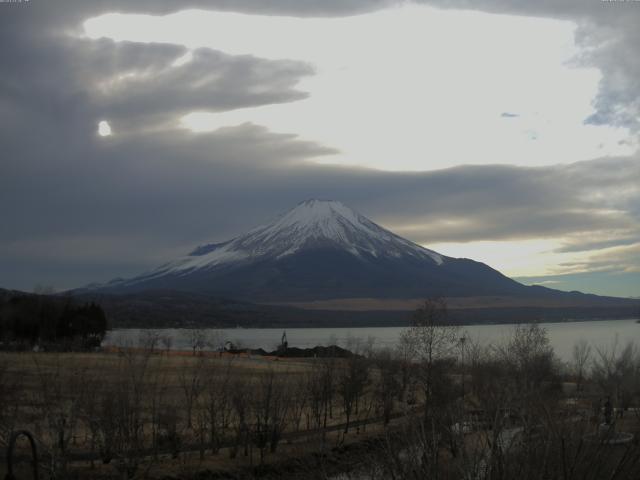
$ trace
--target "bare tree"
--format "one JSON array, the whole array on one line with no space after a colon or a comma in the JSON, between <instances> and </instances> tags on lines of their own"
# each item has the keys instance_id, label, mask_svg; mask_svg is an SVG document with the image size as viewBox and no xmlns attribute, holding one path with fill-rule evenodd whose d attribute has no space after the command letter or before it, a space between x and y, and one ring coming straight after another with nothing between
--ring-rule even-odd
<instances>
[{"instance_id":1,"label":"bare tree","mask_svg":"<svg viewBox=\"0 0 640 480\"><path fill-rule=\"evenodd\" d=\"M235 428L233 444L229 451L230 458L235 458L240 447L244 446L244 455L248 456L249 438L249 410L250 390L251 386L245 378L234 377L229 385L230 389L230 395L232 418L231 423Z\"/></svg>"},{"instance_id":2,"label":"bare tree","mask_svg":"<svg viewBox=\"0 0 640 480\"><path fill-rule=\"evenodd\" d=\"M348 433L352 413L358 413L359 400L363 393L368 380L368 367L366 359L360 355L357 350L347 359L345 364L340 368L338 377L337 386L338 390L343 402L343 410L346 420L344 433Z\"/></svg>"},{"instance_id":3,"label":"bare tree","mask_svg":"<svg viewBox=\"0 0 640 480\"><path fill-rule=\"evenodd\" d=\"M232 406L231 402L232 370L232 358L222 367L213 362L208 364L204 376L204 392L201 397L202 405L201 409L206 418L206 422L208 429L209 447L212 454L216 454L219 450L221 444L225 434L230 425L231 411Z\"/></svg>"},{"instance_id":4,"label":"bare tree","mask_svg":"<svg viewBox=\"0 0 640 480\"><path fill-rule=\"evenodd\" d=\"M291 396L290 401L290 412L291 422L295 431L299 432L301 423L304 413L308 411L309 407L309 392L311 389L309 382L309 376L298 374L290 380L290 384L288 388Z\"/></svg>"},{"instance_id":5,"label":"bare tree","mask_svg":"<svg viewBox=\"0 0 640 480\"><path fill-rule=\"evenodd\" d=\"M188 341L191 348L194 356L197 354L202 352L207 345L208 341L206 331L202 329L190 329L188 332Z\"/></svg>"},{"instance_id":6,"label":"bare tree","mask_svg":"<svg viewBox=\"0 0 640 480\"><path fill-rule=\"evenodd\" d=\"M203 358L199 358L192 361L187 361L183 362L178 374L178 381L183 394L184 403L184 407L186 415L186 425L190 430L193 426L193 412L197 402L204 389L204 368L205 364Z\"/></svg>"},{"instance_id":7,"label":"bare tree","mask_svg":"<svg viewBox=\"0 0 640 480\"><path fill-rule=\"evenodd\" d=\"M150 352L144 352L140 353L131 351L125 353L118 364L115 380L103 397L105 434L104 441L109 443L108 447L114 454L116 460L115 466L125 479L133 478L137 474L140 467L145 461L143 453L145 448L145 417L147 386L149 371Z\"/></svg>"},{"instance_id":8,"label":"bare tree","mask_svg":"<svg viewBox=\"0 0 640 480\"><path fill-rule=\"evenodd\" d=\"M162 336L161 335L160 341L165 351L165 353L169 353L172 347L173 343L173 338L171 335L167 334Z\"/></svg>"},{"instance_id":9,"label":"bare tree","mask_svg":"<svg viewBox=\"0 0 640 480\"><path fill-rule=\"evenodd\" d=\"M382 413L385 425L389 424L394 408L395 400L400 396L402 387L400 379L400 362L392 356L392 352L387 349L377 352L373 360L376 370L377 377L374 382L374 392L379 410L383 412Z\"/></svg>"},{"instance_id":10,"label":"bare tree","mask_svg":"<svg viewBox=\"0 0 640 480\"><path fill-rule=\"evenodd\" d=\"M554 352L550 344L546 329L535 323L523 325L518 325L506 345L498 347L498 353L511 368L514 381L520 391L527 395L538 388L543 380L551 377L556 368Z\"/></svg>"},{"instance_id":11,"label":"bare tree","mask_svg":"<svg viewBox=\"0 0 640 480\"><path fill-rule=\"evenodd\" d=\"M336 378L337 362L335 358L331 357L326 357L314 362L312 370L306 375L306 382L308 389L307 430L312 428L320 433L322 449L325 445L326 429L329 418L332 418L332 409L334 397L336 390Z\"/></svg>"},{"instance_id":12,"label":"bare tree","mask_svg":"<svg viewBox=\"0 0 640 480\"><path fill-rule=\"evenodd\" d=\"M415 404L415 380L414 369L415 371L413 339L410 335L405 334L400 336L400 340L396 350L396 355L398 359L400 371L400 391L398 395L398 400L404 403L411 404Z\"/></svg>"},{"instance_id":13,"label":"bare tree","mask_svg":"<svg viewBox=\"0 0 640 480\"><path fill-rule=\"evenodd\" d=\"M576 387L577 393L581 391L588 363L591 357L591 353L592 347L586 340L582 339L577 342L573 345L571 364L573 372L576 378Z\"/></svg>"},{"instance_id":14,"label":"bare tree","mask_svg":"<svg viewBox=\"0 0 640 480\"><path fill-rule=\"evenodd\" d=\"M19 407L23 402L22 396L24 395L24 386L21 378L11 374L7 362L4 358L0 358L0 443L7 444L11 433L14 429L18 420Z\"/></svg>"},{"instance_id":15,"label":"bare tree","mask_svg":"<svg viewBox=\"0 0 640 480\"><path fill-rule=\"evenodd\" d=\"M446 300L440 298L425 300L422 306L414 312L411 327L402 333L402 341L420 365L419 378L423 388L425 407L425 420L429 415L429 409L433 395L434 376L436 372L436 363L451 355L457 343L458 335L458 327L451 324L448 319Z\"/></svg>"},{"instance_id":16,"label":"bare tree","mask_svg":"<svg viewBox=\"0 0 640 480\"><path fill-rule=\"evenodd\" d=\"M271 452L274 453L281 438L286 425L289 403L287 384L282 376L271 370L261 375L255 382L251 405L252 417L252 431L254 443L259 450L261 464L264 460L265 447L269 446Z\"/></svg>"},{"instance_id":17,"label":"bare tree","mask_svg":"<svg viewBox=\"0 0 640 480\"><path fill-rule=\"evenodd\" d=\"M325 397L325 385L324 370L319 364L314 364L313 368L307 375L306 381L309 398L309 408L307 411L307 429L313 428L317 430L321 429L323 425L323 418L326 418L325 411L326 404Z\"/></svg>"},{"instance_id":18,"label":"bare tree","mask_svg":"<svg viewBox=\"0 0 640 480\"><path fill-rule=\"evenodd\" d=\"M39 357L34 356L37 373L37 387L32 398L31 403L38 416L43 421L40 427L44 429L40 438L44 441L51 458L49 469L52 477L67 476L67 470L69 447L76 433L81 416L82 397L86 393L87 379L87 371L86 366L69 369L63 366L57 354L50 365L41 363Z\"/></svg>"},{"instance_id":19,"label":"bare tree","mask_svg":"<svg viewBox=\"0 0 640 480\"><path fill-rule=\"evenodd\" d=\"M148 409L148 418L151 428L151 442L155 458L158 456L162 432L161 429L161 416L164 411L169 388L167 375L168 371L165 364L166 360L159 356L155 368L150 370L146 377L146 405Z\"/></svg>"},{"instance_id":20,"label":"bare tree","mask_svg":"<svg viewBox=\"0 0 640 480\"><path fill-rule=\"evenodd\" d=\"M139 339L139 346L144 349L149 351L150 353L154 353L156 349L160 342L161 338L160 333L156 330L145 330L141 335Z\"/></svg>"},{"instance_id":21,"label":"bare tree","mask_svg":"<svg viewBox=\"0 0 640 480\"><path fill-rule=\"evenodd\" d=\"M620 351L617 337L611 348L596 348L597 355L593 362L592 375L594 380L601 388L604 394L608 396L613 396L619 408L619 414L627 408L633 395L638 389L638 375L640 372L639 358L636 345L629 341Z\"/></svg>"},{"instance_id":22,"label":"bare tree","mask_svg":"<svg viewBox=\"0 0 640 480\"><path fill-rule=\"evenodd\" d=\"M205 333L205 343L207 348L214 351L219 352L223 351L226 340L220 331L208 329Z\"/></svg>"}]
</instances>

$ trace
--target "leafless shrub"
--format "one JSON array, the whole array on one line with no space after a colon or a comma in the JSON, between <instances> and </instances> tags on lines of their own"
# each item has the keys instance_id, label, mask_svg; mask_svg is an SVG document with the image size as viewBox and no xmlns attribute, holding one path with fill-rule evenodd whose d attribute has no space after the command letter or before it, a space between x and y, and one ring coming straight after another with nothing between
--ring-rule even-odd
<instances>
[{"instance_id":1,"label":"leafless shrub","mask_svg":"<svg viewBox=\"0 0 640 480\"><path fill-rule=\"evenodd\" d=\"M593 361L592 374L593 379L600 387L603 395L613 397L617 404L620 413L627 409L633 396L639 392L640 359L636 345L629 341L621 350L617 338L610 348L596 348L596 356Z\"/></svg>"},{"instance_id":2,"label":"leafless shrub","mask_svg":"<svg viewBox=\"0 0 640 480\"><path fill-rule=\"evenodd\" d=\"M584 379L588 374L588 364L591 358L592 347L586 340L582 339L575 343L572 350L571 365L572 371L576 379L576 388L577 392L581 392Z\"/></svg>"},{"instance_id":3,"label":"leafless shrub","mask_svg":"<svg viewBox=\"0 0 640 480\"><path fill-rule=\"evenodd\" d=\"M254 443L259 450L261 464L264 460L265 450L268 446L271 453L275 453L285 428L290 404L288 384L282 375L277 375L272 369L261 375L254 385L253 399L251 403L252 421L251 429Z\"/></svg>"},{"instance_id":4,"label":"leafless shrub","mask_svg":"<svg viewBox=\"0 0 640 480\"><path fill-rule=\"evenodd\" d=\"M365 388L369 380L369 374L368 363L365 357L360 355L359 345L354 343L350 344L352 355L348 357L338 370L337 390L342 399L343 411L346 419L344 432L348 434L351 419L354 412L357 414L359 409L359 404Z\"/></svg>"},{"instance_id":5,"label":"leafless shrub","mask_svg":"<svg viewBox=\"0 0 640 480\"><path fill-rule=\"evenodd\" d=\"M173 343L173 338L171 335L167 334L166 335L162 335L160 338L160 342L162 345L165 352L165 353L169 353L172 347Z\"/></svg>"},{"instance_id":6,"label":"leafless shrub","mask_svg":"<svg viewBox=\"0 0 640 480\"><path fill-rule=\"evenodd\" d=\"M95 423L92 429L95 433L96 440L103 462L112 464L124 479L133 478L145 462L145 414L147 403L147 380L149 372L149 354L132 351L126 351L119 356L117 364L112 369L112 376L107 383L103 384L93 409L96 415Z\"/></svg>"},{"instance_id":7,"label":"leafless shrub","mask_svg":"<svg viewBox=\"0 0 640 480\"><path fill-rule=\"evenodd\" d=\"M36 425L38 435L50 458L48 469L51 476L55 477L67 475L68 458L70 445L77 431L84 396L87 392L88 378L87 369L83 367L68 368L60 363L60 357L56 354L51 365L42 364L38 356L33 356L37 374L37 387L32 398L29 402L40 421Z\"/></svg>"},{"instance_id":8,"label":"leafless shrub","mask_svg":"<svg viewBox=\"0 0 640 480\"><path fill-rule=\"evenodd\" d=\"M145 330L141 335L139 339L139 346L144 349L153 354L160 343L161 339L160 333L156 330Z\"/></svg>"},{"instance_id":9,"label":"leafless shrub","mask_svg":"<svg viewBox=\"0 0 640 480\"><path fill-rule=\"evenodd\" d=\"M234 427L232 447L228 450L230 458L235 458L240 448L243 447L245 456L249 455L249 436L250 432L249 427L249 410L250 406L249 401L250 395L249 386L244 378L234 377L229 385L230 391L231 412L232 416L231 423Z\"/></svg>"},{"instance_id":10,"label":"leafless shrub","mask_svg":"<svg viewBox=\"0 0 640 480\"><path fill-rule=\"evenodd\" d=\"M18 378L10 372L8 363L4 358L0 358L0 443L6 445L9 440L10 433L15 429L19 413L20 406L23 402L23 386L20 378Z\"/></svg>"},{"instance_id":11,"label":"leafless shrub","mask_svg":"<svg viewBox=\"0 0 640 480\"><path fill-rule=\"evenodd\" d=\"M295 432L299 432L304 414L309 410L309 390L310 392L309 376L299 374L292 377L289 381L288 389L290 397L290 413L291 423Z\"/></svg>"},{"instance_id":12,"label":"leafless shrub","mask_svg":"<svg viewBox=\"0 0 640 480\"><path fill-rule=\"evenodd\" d=\"M183 400L182 404L186 414L186 425L190 430L193 426L193 414L194 408L200 396L204 390L204 377L205 361L201 357L192 362L185 360L181 365L178 376L179 385L183 395Z\"/></svg>"},{"instance_id":13,"label":"leafless shrub","mask_svg":"<svg viewBox=\"0 0 640 480\"><path fill-rule=\"evenodd\" d=\"M231 358L223 367L215 363L210 363L206 365L204 379L204 386L203 393L200 397L200 403L199 410L203 416L205 425L208 432L208 443L212 454L218 453L221 444L226 437L227 432L229 429L232 416L232 393L231 389L233 385L232 380L233 376L232 363Z\"/></svg>"},{"instance_id":14,"label":"leafless shrub","mask_svg":"<svg viewBox=\"0 0 640 480\"><path fill-rule=\"evenodd\" d=\"M402 385L400 380L401 364L399 360L393 357L392 351L387 350L381 350L373 357L373 365L375 365L374 395L376 399L378 411L382 412L385 426L389 424L396 400L401 394Z\"/></svg>"},{"instance_id":15,"label":"leafless shrub","mask_svg":"<svg viewBox=\"0 0 640 480\"><path fill-rule=\"evenodd\" d=\"M203 351L207 345L207 334L205 330L201 329L189 329L188 332L188 343L192 350L194 356L199 353Z\"/></svg>"}]
</instances>

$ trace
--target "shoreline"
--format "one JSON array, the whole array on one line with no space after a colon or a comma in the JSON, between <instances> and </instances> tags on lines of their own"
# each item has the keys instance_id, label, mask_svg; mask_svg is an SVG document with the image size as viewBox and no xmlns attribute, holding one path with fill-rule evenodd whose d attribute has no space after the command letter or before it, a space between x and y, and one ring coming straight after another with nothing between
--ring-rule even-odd
<instances>
[{"instance_id":1,"label":"shoreline","mask_svg":"<svg viewBox=\"0 0 640 480\"><path fill-rule=\"evenodd\" d=\"M311 324L298 324L294 323L286 324L278 324L270 326L218 326L194 324L181 326L115 326L107 330L109 332L127 330L267 330L298 329L312 330L313 329L326 329L379 328L406 328L411 326L411 322L397 322L385 324L380 323L362 324L343 324L339 325ZM640 323L640 317L625 317L611 317L573 318L561 320L549 320L495 321L473 322L453 323L451 324L458 327L475 326L494 326L519 325L531 323L537 323L542 325L553 324L582 323L613 321L635 321Z\"/></svg>"}]
</instances>

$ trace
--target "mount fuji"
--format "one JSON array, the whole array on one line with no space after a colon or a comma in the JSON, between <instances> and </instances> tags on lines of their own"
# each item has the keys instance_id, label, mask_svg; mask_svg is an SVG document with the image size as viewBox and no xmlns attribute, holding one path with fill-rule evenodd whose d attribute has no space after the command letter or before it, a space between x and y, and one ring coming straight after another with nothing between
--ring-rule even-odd
<instances>
[{"instance_id":1,"label":"mount fuji","mask_svg":"<svg viewBox=\"0 0 640 480\"><path fill-rule=\"evenodd\" d=\"M152 271L130 279L119 279L87 289L107 293L133 293L148 290L170 290L202 293L257 302L288 302L354 298L424 298L430 296L463 297L476 296L525 296L555 291L540 287L528 287L510 279L486 265L472 260L447 257L409 241L385 229L340 202L323 200L306 200L274 221L223 243L215 243L199 246L187 255L165 264Z\"/></svg>"}]
</instances>

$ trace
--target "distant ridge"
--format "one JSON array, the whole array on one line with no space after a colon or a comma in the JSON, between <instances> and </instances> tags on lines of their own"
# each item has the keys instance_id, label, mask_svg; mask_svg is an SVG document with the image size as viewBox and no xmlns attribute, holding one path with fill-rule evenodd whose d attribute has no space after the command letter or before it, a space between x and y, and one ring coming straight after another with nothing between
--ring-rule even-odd
<instances>
[{"instance_id":1,"label":"distant ridge","mask_svg":"<svg viewBox=\"0 0 640 480\"><path fill-rule=\"evenodd\" d=\"M416 304L408 300L404 308L388 310L384 305L374 305L364 309L334 308L309 310L283 305L263 305L221 298L205 294L163 290L146 290L138 293L113 294L94 291L76 292L73 298L77 303L94 302L104 308L111 328L186 328L195 327L234 328L239 326L261 328L322 327L406 326L410 324L412 312ZM622 299L614 299L601 305L533 307L499 304L487 304L473 308L458 308L469 299L450 299L448 303L450 321L461 324L488 324L539 321L554 321L628 319L637 318L639 302ZM0 288L0 311L3 303L16 296L33 296L37 294ZM65 302L68 292L62 295Z\"/></svg>"}]
</instances>

